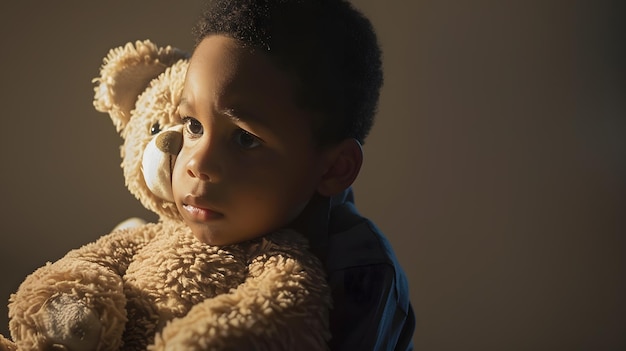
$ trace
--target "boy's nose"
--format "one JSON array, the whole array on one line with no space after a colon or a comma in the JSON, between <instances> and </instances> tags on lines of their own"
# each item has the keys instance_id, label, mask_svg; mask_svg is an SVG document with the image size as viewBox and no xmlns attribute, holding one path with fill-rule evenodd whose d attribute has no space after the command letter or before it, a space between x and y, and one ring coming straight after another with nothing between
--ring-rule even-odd
<instances>
[{"instance_id":1,"label":"boy's nose","mask_svg":"<svg viewBox=\"0 0 626 351\"><path fill-rule=\"evenodd\" d=\"M194 149L190 150L191 154L187 163L187 174L192 177L200 179L204 181L215 183L220 181L221 179L222 168L219 155L220 153L218 145L211 145L209 142L204 144L198 144Z\"/></svg>"}]
</instances>

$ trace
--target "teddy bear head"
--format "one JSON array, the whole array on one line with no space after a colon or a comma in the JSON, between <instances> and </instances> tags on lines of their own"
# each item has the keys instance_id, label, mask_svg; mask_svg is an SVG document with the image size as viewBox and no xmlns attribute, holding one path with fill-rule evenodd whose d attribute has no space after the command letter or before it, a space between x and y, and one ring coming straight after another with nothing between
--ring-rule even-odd
<instances>
[{"instance_id":1,"label":"teddy bear head","mask_svg":"<svg viewBox=\"0 0 626 351\"><path fill-rule=\"evenodd\" d=\"M145 207L154 212L161 218L180 218L173 200L171 189L171 170L182 143L181 125L177 110L188 64L189 54L170 46L159 47L150 41L146 40L127 44L110 50L104 59L100 71L100 76L92 80L95 84L94 106L98 111L108 113L123 141L121 148L122 168L127 188Z\"/></svg>"}]
</instances>

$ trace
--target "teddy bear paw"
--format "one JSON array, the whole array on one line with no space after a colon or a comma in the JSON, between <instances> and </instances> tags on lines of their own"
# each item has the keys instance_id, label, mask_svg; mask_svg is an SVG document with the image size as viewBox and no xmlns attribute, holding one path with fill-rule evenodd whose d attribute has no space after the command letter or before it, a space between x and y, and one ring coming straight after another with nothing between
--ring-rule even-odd
<instances>
[{"instance_id":1,"label":"teddy bear paw","mask_svg":"<svg viewBox=\"0 0 626 351\"><path fill-rule=\"evenodd\" d=\"M43 307L43 314L40 320L41 333L47 338L46 350L65 350L69 351L88 350L96 350L100 341L100 337L103 327L99 317L95 311L90 308L82 301L72 296L66 294L62 294L48 300Z\"/></svg>"}]
</instances>

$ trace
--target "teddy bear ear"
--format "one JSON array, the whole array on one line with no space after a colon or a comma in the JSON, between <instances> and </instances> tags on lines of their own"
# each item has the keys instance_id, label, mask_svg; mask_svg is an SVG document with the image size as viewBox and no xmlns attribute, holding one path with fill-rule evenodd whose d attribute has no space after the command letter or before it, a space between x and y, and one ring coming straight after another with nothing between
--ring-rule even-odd
<instances>
[{"instance_id":1,"label":"teddy bear ear","mask_svg":"<svg viewBox=\"0 0 626 351\"><path fill-rule=\"evenodd\" d=\"M103 60L99 77L92 79L95 84L94 107L101 112L107 112L110 116L119 132L125 127L129 120L132 111L139 96L148 86L151 81L180 59L186 59L190 55L180 50L170 46L164 47L158 47L149 40L144 40L111 49Z\"/></svg>"}]
</instances>

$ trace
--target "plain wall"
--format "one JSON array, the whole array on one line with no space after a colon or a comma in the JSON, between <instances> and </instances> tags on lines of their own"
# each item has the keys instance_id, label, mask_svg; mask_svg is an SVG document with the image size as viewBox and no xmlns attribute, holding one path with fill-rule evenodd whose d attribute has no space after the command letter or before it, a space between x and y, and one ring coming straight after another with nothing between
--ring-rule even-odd
<instances>
[{"instance_id":1,"label":"plain wall","mask_svg":"<svg viewBox=\"0 0 626 351\"><path fill-rule=\"evenodd\" d=\"M626 88L623 13L618 1L433 0L427 1L392 1L354 0L354 4L369 16L378 32L384 55L385 81L376 125L365 145L365 163L355 188L358 207L385 231L407 273L417 320L415 344L417 350L626 350ZM114 1L3 2L0 6L2 135L0 142L3 153L0 194L4 201L0 223L0 301L6 301L25 276L40 266L110 231L115 224L130 216L153 218L126 190L119 163L120 140L108 116L92 109L92 82L108 49L143 38L191 51L190 28L201 8L200 1ZM0 333L7 335L6 303L0 303Z\"/></svg>"}]
</instances>

